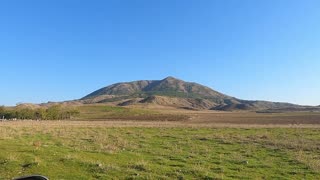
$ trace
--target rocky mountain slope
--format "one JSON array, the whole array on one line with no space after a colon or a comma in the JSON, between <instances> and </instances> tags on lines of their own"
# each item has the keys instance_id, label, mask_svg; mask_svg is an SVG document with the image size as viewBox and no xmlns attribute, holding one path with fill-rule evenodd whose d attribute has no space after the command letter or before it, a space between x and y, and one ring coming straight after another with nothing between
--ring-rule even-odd
<instances>
[{"instance_id":1,"label":"rocky mountain slope","mask_svg":"<svg viewBox=\"0 0 320 180\"><path fill-rule=\"evenodd\" d=\"M204 109L229 111L238 110L254 110L277 109L298 109L303 107L298 105L287 103L283 103L263 101L248 101L235 98L216 91L208 87L192 82L186 82L172 77L168 77L162 80L147 80L119 83L115 84L99 89L79 100L83 103L107 103L111 102L121 106L124 106L138 104L154 104L189 109Z\"/></svg>"}]
</instances>

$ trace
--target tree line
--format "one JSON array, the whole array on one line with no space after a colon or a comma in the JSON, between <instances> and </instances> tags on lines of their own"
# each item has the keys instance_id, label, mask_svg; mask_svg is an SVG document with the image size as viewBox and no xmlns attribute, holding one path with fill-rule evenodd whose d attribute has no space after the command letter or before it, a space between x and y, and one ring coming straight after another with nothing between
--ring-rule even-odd
<instances>
[{"instance_id":1,"label":"tree line","mask_svg":"<svg viewBox=\"0 0 320 180\"><path fill-rule=\"evenodd\" d=\"M12 108L8 108L1 106L0 109L0 119L7 119L5 120L17 119L26 120L24 119L41 120L60 120L71 119L79 115L80 113L78 110L74 109L68 109L58 105L53 105L55 106L45 107L36 108L20 107L19 106Z\"/></svg>"}]
</instances>

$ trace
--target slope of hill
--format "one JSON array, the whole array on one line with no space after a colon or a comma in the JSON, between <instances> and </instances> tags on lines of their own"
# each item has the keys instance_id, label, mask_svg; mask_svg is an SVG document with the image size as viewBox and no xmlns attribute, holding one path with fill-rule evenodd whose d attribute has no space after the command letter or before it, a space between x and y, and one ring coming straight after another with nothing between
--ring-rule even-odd
<instances>
[{"instance_id":1,"label":"slope of hill","mask_svg":"<svg viewBox=\"0 0 320 180\"><path fill-rule=\"evenodd\" d=\"M100 89L82 98L83 100L95 98L104 95L117 95L119 96L130 95L130 96L138 94L157 95L171 96L178 97L214 97L222 100L228 96L222 94L207 87L196 83L186 82L172 77L168 77L162 80L156 80L148 81L146 80L130 82L120 83L114 84Z\"/></svg>"},{"instance_id":2,"label":"slope of hill","mask_svg":"<svg viewBox=\"0 0 320 180\"><path fill-rule=\"evenodd\" d=\"M147 80L128 82L114 84L100 89L80 99L81 102L89 104L94 103L114 103L117 105L124 106L138 104L156 104L166 106L172 106L180 108L193 109L205 109L229 111L238 110L255 110L278 109L302 108L302 106L287 103L283 103L263 101L250 101L238 99L216 91L208 87L192 82L186 82L172 77L168 77L162 80Z\"/></svg>"}]
</instances>

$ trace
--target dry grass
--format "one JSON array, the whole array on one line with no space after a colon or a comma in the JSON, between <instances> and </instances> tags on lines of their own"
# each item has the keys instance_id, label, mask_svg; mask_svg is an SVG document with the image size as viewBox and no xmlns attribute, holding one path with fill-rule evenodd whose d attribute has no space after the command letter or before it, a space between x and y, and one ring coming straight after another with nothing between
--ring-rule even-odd
<instances>
[{"instance_id":1,"label":"dry grass","mask_svg":"<svg viewBox=\"0 0 320 180\"><path fill-rule=\"evenodd\" d=\"M209 127L216 128L278 128L276 127L283 128L320 128L320 124L272 124L254 123L250 124L238 123L214 122L216 121L207 122L191 120L192 121L134 121L126 120L117 121L119 120L98 121L94 121L90 120L86 121L85 120L77 121L40 121L26 120L24 121L20 121L0 122L0 127L13 127L11 126L20 127L32 127L36 129L39 128L45 128L45 127L49 128L53 127L62 128L66 126L69 127L164 127L168 128L173 127L206 127L211 128ZM4 133L3 132L4 136L0 138L11 138L6 134L10 134L10 131L14 131L16 133L20 133L12 129L5 129L1 131L7 132L9 133Z\"/></svg>"}]
</instances>

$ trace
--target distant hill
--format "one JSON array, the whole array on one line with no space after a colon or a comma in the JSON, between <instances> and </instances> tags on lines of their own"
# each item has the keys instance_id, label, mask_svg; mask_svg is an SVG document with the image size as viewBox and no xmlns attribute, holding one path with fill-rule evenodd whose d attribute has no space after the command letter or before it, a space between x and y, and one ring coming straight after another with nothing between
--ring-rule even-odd
<instances>
[{"instance_id":1,"label":"distant hill","mask_svg":"<svg viewBox=\"0 0 320 180\"><path fill-rule=\"evenodd\" d=\"M100 102L105 99L109 100L114 99L121 97L127 98L128 96L133 97L147 97L156 95L161 96L175 97L186 98L201 98L210 99L214 102L218 103L218 104L222 103L226 99L230 99L232 98L223 94L213 90L205 86L196 83L186 82L172 77L168 77L162 80L146 80L114 84L100 89L82 98L82 100L94 99L98 98Z\"/></svg>"},{"instance_id":2,"label":"distant hill","mask_svg":"<svg viewBox=\"0 0 320 180\"><path fill-rule=\"evenodd\" d=\"M114 103L120 106L125 106L139 104L155 104L165 106L170 106L187 109L197 109L220 110L225 111L246 110L250 110L291 109L302 109L305 107L293 104L263 101L253 101L243 100L223 94L205 86L192 82L188 82L172 77L168 77L162 80L146 80L118 83L105 87L93 92L79 100L80 102L88 104L95 103Z\"/></svg>"}]
</instances>

